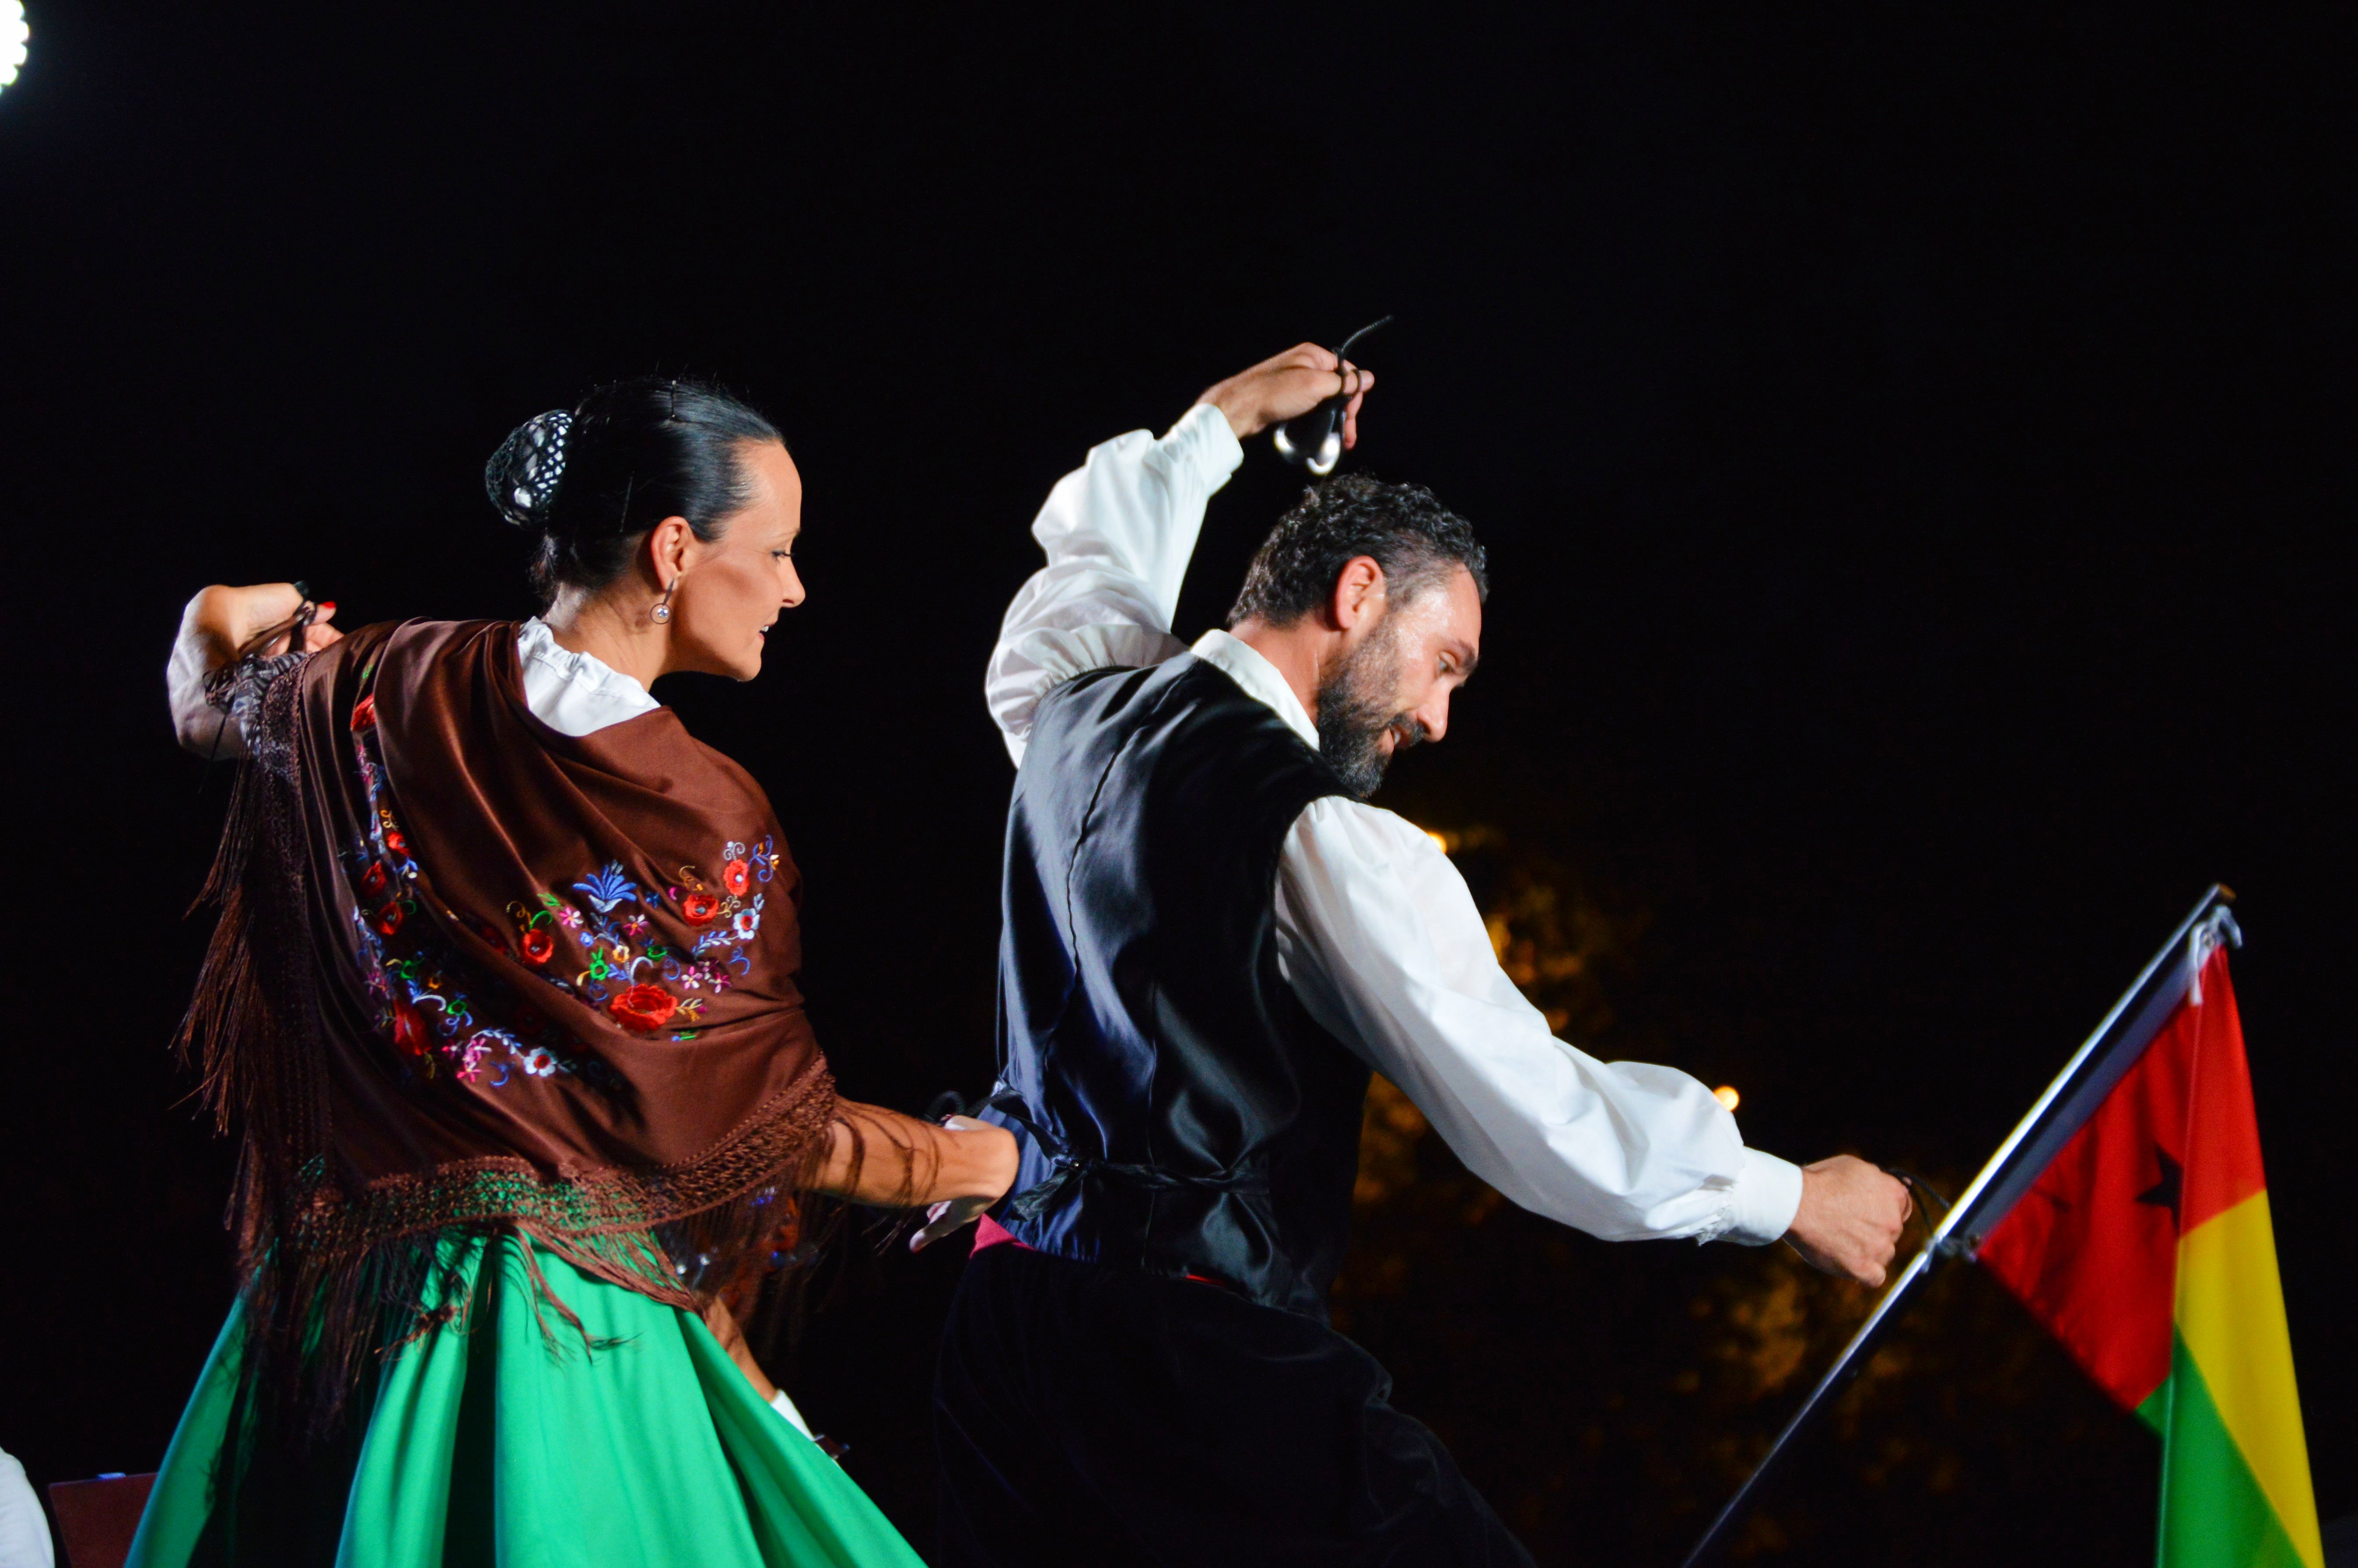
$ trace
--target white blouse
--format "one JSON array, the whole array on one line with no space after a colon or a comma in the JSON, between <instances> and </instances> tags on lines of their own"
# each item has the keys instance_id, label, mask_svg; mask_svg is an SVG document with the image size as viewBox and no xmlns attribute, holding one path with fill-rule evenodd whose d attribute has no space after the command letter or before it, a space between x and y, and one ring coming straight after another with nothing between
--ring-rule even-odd
<instances>
[{"instance_id":1,"label":"white blouse","mask_svg":"<svg viewBox=\"0 0 2358 1568\"><path fill-rule=\"evenodd\" d=\"M636 679L615 670L589 653L569 651L557 643L548 625L536 615L522 624L517 643L527 709L551 728L569 736L580 737L651 710L660 706Z\"/></svg>"}]
</instances>

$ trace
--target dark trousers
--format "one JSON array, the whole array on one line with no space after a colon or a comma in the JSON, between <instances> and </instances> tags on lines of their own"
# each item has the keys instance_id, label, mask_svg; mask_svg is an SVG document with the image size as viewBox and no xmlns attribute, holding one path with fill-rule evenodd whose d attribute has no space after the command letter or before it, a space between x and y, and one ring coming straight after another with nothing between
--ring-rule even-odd
<instances>
[{"instance_id":1,"label":"dark trousers","mask_svg":"<svg viewBox=\"0 0 2358 1568\"><path fill-rule=\"evenodd\" d=\"M1389 1406L1390 1377L1369 1355L1327 1327L1291 1314L1253 1304L1216 1286L1074 1261L1004 1245L979 1250L967 1267L948 1320L937 1373L935 1422L941 1463L941 1535L936 1561L944 1568L1152 1564L1245 1568L1259 1564L1529 1567L1531 1560L1427 1428Z\"/></svg>"}]
</instances>

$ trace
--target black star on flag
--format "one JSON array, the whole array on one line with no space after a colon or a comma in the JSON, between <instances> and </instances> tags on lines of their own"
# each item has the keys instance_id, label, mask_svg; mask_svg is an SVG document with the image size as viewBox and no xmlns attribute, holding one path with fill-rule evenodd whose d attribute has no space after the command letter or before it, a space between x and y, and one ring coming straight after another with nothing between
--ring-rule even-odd
<instances>
[{"instance_id":1,"label":"black star on flag","mask_svg":"<svg viewBox=\"0 0 2358 1568\"><path fill-rule=\"evenodd\" d=\"M2181 1227L2182 1168L2179 1162L2157 1145L2156 1152L2160 1168L2160 1176L2155 1184L2137 1195L2136 1202L2166 1207L2169 1211L2174 1231Z\"/></svg>"}]
</instances>

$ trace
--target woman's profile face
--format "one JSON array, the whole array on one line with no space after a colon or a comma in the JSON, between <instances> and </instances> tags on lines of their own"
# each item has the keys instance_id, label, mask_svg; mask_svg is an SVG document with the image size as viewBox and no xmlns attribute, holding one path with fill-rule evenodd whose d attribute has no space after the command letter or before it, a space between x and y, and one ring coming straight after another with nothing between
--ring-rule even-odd
<instances>
[{"instance_id":1,"label":"woman's profile face","mask_svg":"<svg viewBox=\"0 0 2358 1568\"><path fill-rule=\"evenodd\" d=\"M745 442L740 454L752 501L730 517L720 537L709 543L690 538L671 597L671 648L667 666L751 680L761 671L767 631L783 611L803 603L805 591L791 556L799 531L802 488L798 471L782 443Z\"/></svg>"}]
</instances>

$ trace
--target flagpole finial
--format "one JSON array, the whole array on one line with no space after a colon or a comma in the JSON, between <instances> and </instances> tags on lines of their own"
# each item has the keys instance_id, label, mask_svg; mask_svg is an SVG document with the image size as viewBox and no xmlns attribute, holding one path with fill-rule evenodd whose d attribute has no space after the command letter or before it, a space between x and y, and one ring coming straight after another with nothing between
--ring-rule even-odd
<instances>
[{"instance_id":1,"label":"flagpole finial","mask_svg":"<svg viewBox=\"0 0 2358 1568\"><path fill-rule=\"evenodd\" d=\"M2223 901L2191 928L2188 937L2188 1001L2194 1006L2202 1006L2201 973L2211 955L2223 946L2239 949L2244 945L2240 927Z\"/></svg>"}]
</instances>

